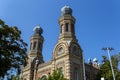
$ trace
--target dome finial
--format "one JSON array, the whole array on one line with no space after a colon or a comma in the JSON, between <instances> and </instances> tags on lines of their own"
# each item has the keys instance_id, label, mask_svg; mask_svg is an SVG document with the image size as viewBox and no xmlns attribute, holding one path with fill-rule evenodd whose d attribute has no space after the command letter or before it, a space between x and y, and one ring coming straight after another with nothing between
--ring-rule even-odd
<instances>
[{"instance_id":1,"label":"dome finial","mask_svg":"<svg viewBox=\"0 0 120 80\"><path fill-rule=\"evenodd\" d=\"M61 9L62 15L66 15L67 14L72 15L72 8L71 10L70 6L66 5L62 8Z\"/></svg>"},{"instance_id":2,"label":"dome finial","mask_svg":"<svg viewBox=\"0 0 120 80\"><path fill-rule=\"evenodd\" d=\"M38 26L35 26L33 30L34 31L34 35L35 34L41 35L43 33L43 29L39 26L41 25L36 25Z\"/></svg>"}]
</instances>

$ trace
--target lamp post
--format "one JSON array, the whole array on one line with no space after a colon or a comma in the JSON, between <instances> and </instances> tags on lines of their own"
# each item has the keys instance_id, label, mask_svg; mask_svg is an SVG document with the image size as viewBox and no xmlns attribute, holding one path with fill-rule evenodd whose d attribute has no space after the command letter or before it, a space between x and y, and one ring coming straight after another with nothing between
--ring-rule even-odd
<instances>
[{"instance_id":1,"label":"lamp post","mask_svg":"<svg viewBox=\"0 0 120 80\"><path fill-rule=\"evenodd\" d=\"M115 80L115 77L113 68L111 59L110 55L110 51L114 50L114 49L110 47L106 47L101 49L107 51L109 59L112 72L113 78L113 80Z\"/></svg>"},{"instance_id":2,"label":"lamp post","mask_svg":"<svg viewBox=\"0 0 120 80\"><path fill-rule=\"evenodd\" d=\"M35 75L35 79L33 80L36 80L38 67L39 63L39 61L40 60L36 59L35 64L36 64L35 67L35 74L34 72Z\"/></svg>"}]
</instances>

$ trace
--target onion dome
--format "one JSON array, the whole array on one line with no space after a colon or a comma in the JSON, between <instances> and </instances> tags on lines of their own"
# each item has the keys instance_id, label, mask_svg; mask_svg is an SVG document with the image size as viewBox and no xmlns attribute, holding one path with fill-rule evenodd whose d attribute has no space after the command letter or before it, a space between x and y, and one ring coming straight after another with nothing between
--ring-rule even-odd
<instances>
[{"instance_id":1,"label":"onion dome","mask_svg":"<svg viewBox=\"0 0 120 80\"><path fill-rule=\"evenodd\" d=\"M41 35L43 32L43 30L39 25L37 26L33 29L34 33L34 34Z\"/></svg>"},{"instance_id":2,"label":"onion dome","mask_svg":"<svg viewBox=\"0 0 120 80\"><path fill-rule=\"evenodd\" d=\"M61 9L62 15L66 15L67 14L72 15L72 8L71 10L70 6L66 6L66 5Z\"/></svg>"}]
</instances>

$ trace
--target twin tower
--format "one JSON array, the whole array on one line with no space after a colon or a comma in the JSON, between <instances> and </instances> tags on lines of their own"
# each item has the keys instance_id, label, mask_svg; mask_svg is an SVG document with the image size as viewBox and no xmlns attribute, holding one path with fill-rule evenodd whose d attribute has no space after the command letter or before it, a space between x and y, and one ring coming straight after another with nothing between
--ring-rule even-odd
<instances>
[{"instance_id":1,"label":"twin tower","mask_svg":"<svg viewBox=\"0 0 120 80\"><path fill-rule=\"evenodd\" d=\"M42 35L43 31L41 27L37 26L34 29L34 33L31 38L30 41L30 50L28 54L28 62L25 67L24 65L23 68L21 72L21 77L22 75L23 80L45 80L46 77L54 71L52 70L58 69L56 68L61 68L65 78L67 78L69 80L83 80L84 78L83 58L82 54L82 50L78 43L78 42L75 35L75 28L74 23L75 25L75 19L72 15L72 10L69 6L65 6L61 9L62 15L59 20L60 30L60 32L57 44L55 46L53 51L52 60L48 62L44 62L42 52L43 45L44 39Z\"/></svg>"}]
</instances>

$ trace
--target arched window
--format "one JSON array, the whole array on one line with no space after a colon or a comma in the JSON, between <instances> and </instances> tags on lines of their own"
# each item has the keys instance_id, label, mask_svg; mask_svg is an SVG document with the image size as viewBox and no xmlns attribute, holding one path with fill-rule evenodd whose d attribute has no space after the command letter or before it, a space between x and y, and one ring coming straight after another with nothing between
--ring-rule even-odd
<instances>
[{"instance_id":1,"label":"arched window","mask_svg":"<svg viewBox=\"0 0 120 80\"><path fill-rule=\"evenodd\" d=\"M36 42L34 42L33 49L34 51L36 48Z\"/></svg>"},{"instance_id":2,"label":"arched window","mask_svg":"<svg viewBox=\"0 0 120 80\"><path fill-rule=\"evenodd\" d=\"M74 26L74 24L71 24L71 30L73 34L75 33Z\"/></svg>"},{"instance_id":3,"label":"arched window","mask_svg":"<svg viewBox=\"0 0 120 80\"><path fill-rule=\"evenodd\" d=\"M66 30L64 31L68 32L68 23L64 24L66 25Z\"/></svg>"},{"instance_id":4,"label":"arched window","mask_svg":"<svg viewBox=\"0 0 120 80\"><path fill-rule=\"evenodd\" d=\"M42 45L39 41L38 44L38 50L42 50Z\"/></svg>"},{"instance_id":5,"label":"arched window","mask_svg":"<svg viewBox=\"0 0 120 80\"><path fill-rule=\"evenodd\" d=\"M42 76L40 80L47 80L45 79L47 78L45 74L44 76Z\"/></svg>"},{"instance_id":6,"label":"arched window","mask_svg":"<svg viewBox=\"0 0 120 80\"><path fill-rule=\"evenodd\" d=\"M74 80L78 80L78 69L76 67L74 70Z\"/></svg>"},{"instance_id":7,"label":"arched window","mask_svg":"<svg viewBox=\"0 0 120 80\"><path fill-rule=\"evenodd\" d=\"M60 33L64 32L63 31L63 24L62 24L60 29Z\"/></svg>"}]
</instances>

